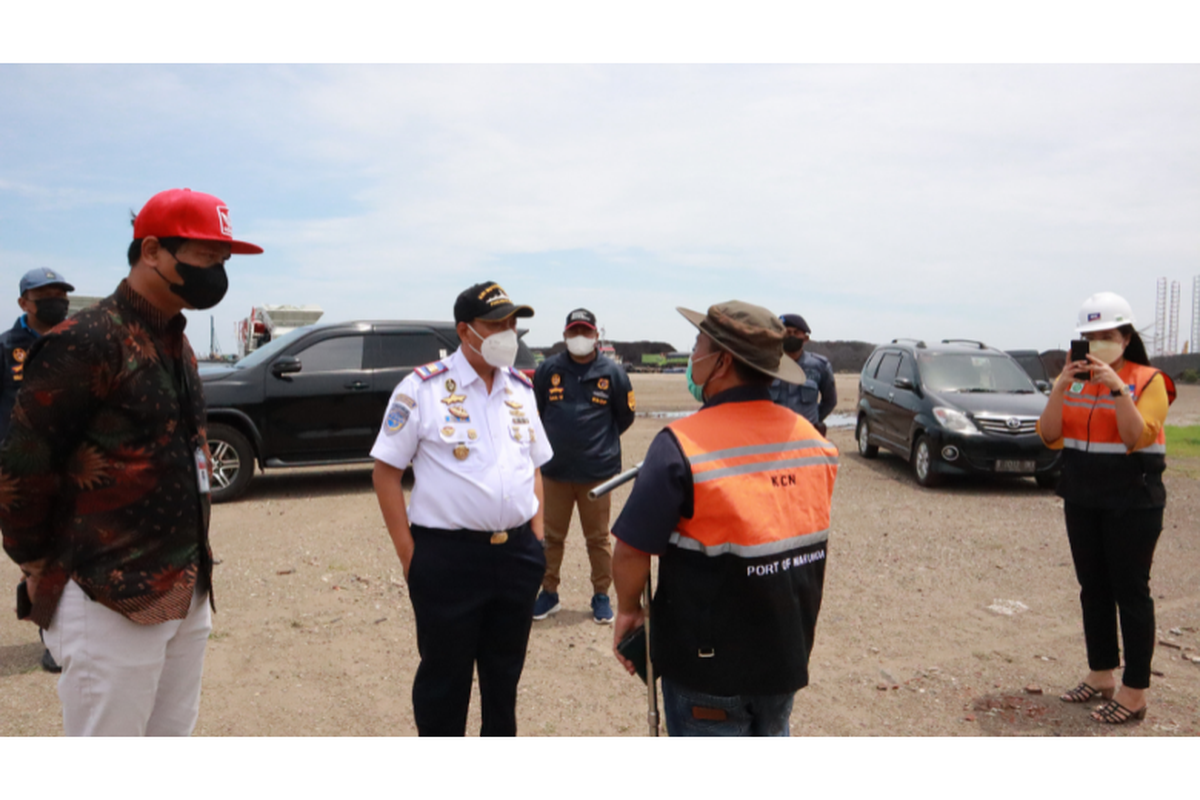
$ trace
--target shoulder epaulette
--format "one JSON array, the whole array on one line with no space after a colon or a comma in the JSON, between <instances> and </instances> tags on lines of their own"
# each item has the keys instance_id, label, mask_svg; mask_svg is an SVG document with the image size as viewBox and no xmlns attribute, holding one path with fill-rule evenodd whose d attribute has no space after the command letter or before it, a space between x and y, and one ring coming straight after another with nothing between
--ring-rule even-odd
<instances>
[{"instance_id":1,"label":"shoulder epaulette","mask_svg":"<svg viewBox=\"0 0 1200 800\"><path fill-rule=\"evenodd\" d=\"M448 371L449 367L443 361L438 361L415 368L414 372L423 382L435 376Z\"/></svg>"},{"instance_id":2,"label":"shoulder epaulette","mask_svg":"<svg viewBox=\"0 0 1200 800\"><path fill-rule=\"evenodd\" d=\"M509 373L519 381L528 387L533 389L533 383L525 374L513 367L508 368Z\"/></svg>"}]
</instances>

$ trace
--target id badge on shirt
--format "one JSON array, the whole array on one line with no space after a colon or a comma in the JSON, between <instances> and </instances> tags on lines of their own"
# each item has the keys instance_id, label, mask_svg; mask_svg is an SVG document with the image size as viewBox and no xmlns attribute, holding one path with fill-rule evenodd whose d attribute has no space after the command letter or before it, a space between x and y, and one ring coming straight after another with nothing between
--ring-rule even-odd
<instances>
[{"instance_id":1,"label":"id badge on shirt","mask_svg":"<svg viewBox=\"0 0 1200 800\"><path fill-rule=\"evenodd\" d=\"M204 453L203 448L197 447L195 451L195 459L197 470L198 487L200 492L205 494L210 493L210 475L208 465L208 461Z\"/></svg>"}]
</instances>

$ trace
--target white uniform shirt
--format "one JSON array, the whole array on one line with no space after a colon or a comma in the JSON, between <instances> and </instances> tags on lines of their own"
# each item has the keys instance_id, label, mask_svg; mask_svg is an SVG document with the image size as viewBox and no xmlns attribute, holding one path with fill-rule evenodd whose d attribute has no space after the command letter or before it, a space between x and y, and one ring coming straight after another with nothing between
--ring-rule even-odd
<instances>
[{"instance_id":1,"label":"white uniform shirt","mask_svg":"<svg viewBox=\"0 0 1200 800\"><path fill-rule=\"evenodd\" d=\"M415 479L407 514L412 524L433 528L496 531L512 529L530 520L539 509L534 489L534 471L554 455L539 418L533 388L508 370L496 369L490 396L483 380L458 349L448 357L415 370L396 387L370 456L402 470L412 461Z\"/></svg>"}]
</instances>

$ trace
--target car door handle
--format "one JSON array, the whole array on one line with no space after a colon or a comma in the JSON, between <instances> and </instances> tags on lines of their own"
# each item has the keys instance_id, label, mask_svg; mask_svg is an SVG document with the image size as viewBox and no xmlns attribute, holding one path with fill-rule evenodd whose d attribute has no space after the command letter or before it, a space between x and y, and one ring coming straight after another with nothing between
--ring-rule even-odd
<instances>
[{"instance_id":1,"label":"car door handle","mask_svg":"<svg viewBox=\"0 0 1200 800\"><path fill-rule=\"evenodd\" d=\"M354 391L364 390L370 388L368 384L361 381L355 381L344 385L344 388Z\"/></svg>"},{"instance_id":2,"label":"car door handle","mask_svg":"<svg viewBox=\"0 0 1200 800\"><path fill-rule=\"evenodd\" d=\"M895 396L895 392L889 392L888 397L889 400L894 400Z\"/></svg>"}]
</instances>

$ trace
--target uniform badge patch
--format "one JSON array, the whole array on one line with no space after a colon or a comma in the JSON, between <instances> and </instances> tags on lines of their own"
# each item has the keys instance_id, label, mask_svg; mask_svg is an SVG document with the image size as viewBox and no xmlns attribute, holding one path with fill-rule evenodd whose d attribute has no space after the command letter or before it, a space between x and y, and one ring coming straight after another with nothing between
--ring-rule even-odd
<instances>
[{"instance_id":1,"label":"uniform badge patch","mask_svg":"<svg viewBox=\"0 0 1200 800\"><path fill-rule=\"evenodd\" d=\"M16 348L12 351L12 355L15 362L19 363L23 363L28 355L25 350L21 348Z\"/></svg>"},{"instance_id":2,"label":"uniform badge patch","mask_svg":"<svg viewBox=\"0 0 1200 800\"><path fill-rule=\"evenodd\" d=\"M411 412L411 408L401 403L397 402L391 405L385 418L385 430L387 434L391 435L401 430L410 417Z\"/></svg>"},{"instance_id":3,"label":"uniform badge patch","mask_svg":"<svg viewBox=\"0 0 1200 800\"><path fill-rule=\"evenodd\" d=\"M439 374L446 372L449 368L445 363L438 361L418 367L413 371L423 382Z\"/></svg>"},{"instance_id":4,"label":"uniform badge patch","mask_svg":"<svg viewBox=\"0 0 1200 800\"><path fill-rule=\"evenodd\" d=\"M627 398L628 402L628 406L631 411L636 411L636 402L634 393L632 390L628 392Z\"/></svg>"},{"instance_id":5,"label":"uniform badge patch","mask_svg":"<svg viewBox=\"0 0 1200 800\"><path fill-rule=\"evenodd\" d=\"M1070 386L1070 391L1075 393L1079 393L1083 391L1084 385L1082 382L1075 382Z\"/></svg>"},{"instance_id":6,"label":"uniform badge patch","mask_svg":"<svg viewBox=\"0 0 1200 800\"><path fill-rule=\"evenodd\" d=\"M452 406L447 409L450 415L458 421L469 422L470 419L469 414L465 409L457 406Z\"/></svg>"},{"instance_id":7,"label":"uniform badge patch","mask_svg":"<svg viewBox=\"0 0 1200 800\"><path fill-rule=\"evenodd\" d=\"M605 378L600 378L597 383L597 387L601 390L608 390L610 385L609 379Z\"/></svg>"},{"instance_id":8,"label":"uniform badge patch","mask_svg":"<svg viewBox=\"0 0 1200 800\"><path fill-rule=\"evenodd\" d=\"M394 396L394 401L405 405L410 408L415 408L416 404L415 400L406 394L400 393Z\"/></svg>"},{"instance_id":9,"label":"uniform badge patch","mask_svg":"<svg viewBox=\"0 0 1200 800\"><path fill-rule=\"evenodd\" d=\"M561 376L556 373L551 376L551 385L556 387L561 384Z\"/></svg>"}]
</instances>

